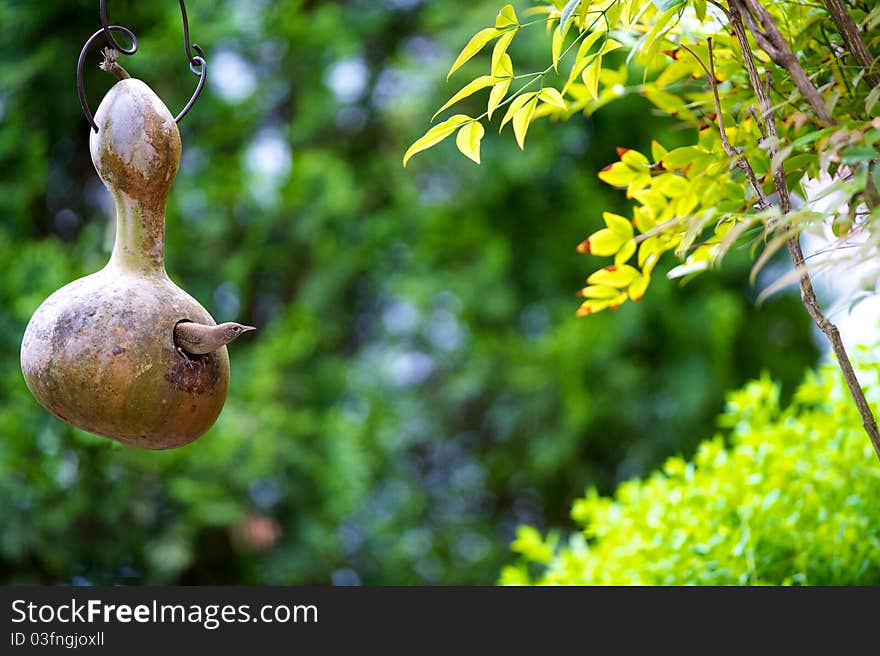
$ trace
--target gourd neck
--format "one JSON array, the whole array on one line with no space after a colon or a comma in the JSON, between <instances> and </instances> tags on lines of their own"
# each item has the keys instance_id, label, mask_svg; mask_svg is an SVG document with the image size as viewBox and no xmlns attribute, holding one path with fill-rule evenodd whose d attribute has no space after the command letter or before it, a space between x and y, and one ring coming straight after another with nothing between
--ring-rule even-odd
<instances>
[{"instance_id":1,"label":"gourd neck","mask_svg":"<svg viewBox=\"0 0 880 656\"><path fill-rule=\"evenodd\" d=\"M89 141L91 157L97 172L115 200L116 210L116 240L110 263L115 267L138 273L164 275L165 208L167 195L178 168L181 151L180 135L174 118L156 94L142 81L129 78L117 82L106 95L95 114L96 131L91 131Z\"/></svg>"},{"instance_id":2,"label":"gourd neck","mask_svg":"<svg viewBox=\"0 0 880 656\"><path fill-rule=\"evenodd\" d=\"M153 201L133 199L120 190L113 194L116 207L116 235L110 265L145 274L165 274L164 252L165 236L165 199L163 195Z\"/></svg>"}]
</instances>

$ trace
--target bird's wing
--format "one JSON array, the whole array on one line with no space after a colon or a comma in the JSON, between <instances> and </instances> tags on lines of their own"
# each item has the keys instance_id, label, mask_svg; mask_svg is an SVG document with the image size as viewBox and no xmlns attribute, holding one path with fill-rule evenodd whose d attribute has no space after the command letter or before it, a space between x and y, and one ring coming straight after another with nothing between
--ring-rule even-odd
<instances>
[{"instance_id":1,"label":"bird's wing","mask_svg":"<svg viewBox=\"0 0 880 656\"><path fill-rule=\"evenodd\" d=\"M201 344L203 340L198 329L193 327L196 325L188 322L177 326L178 339L181 339L191 344Z\"/></svg>"}]
</instances>

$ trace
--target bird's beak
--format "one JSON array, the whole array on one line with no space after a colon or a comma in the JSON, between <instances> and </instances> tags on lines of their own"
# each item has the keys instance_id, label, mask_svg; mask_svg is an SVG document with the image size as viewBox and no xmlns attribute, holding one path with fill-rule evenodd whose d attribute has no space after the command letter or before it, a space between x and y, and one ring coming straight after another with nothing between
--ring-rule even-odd
<instances>
[{"instance_id":1,"label":"bird's beak","mask_svg":"<svg viewBox=\"0 0 880 656\"><path fill-rule=\"evenodd\" d=\"M242 328L242 332L246 332L256 330L256 327L251 326L247 326L243 325Z\"/></svg>"}]
</instances>

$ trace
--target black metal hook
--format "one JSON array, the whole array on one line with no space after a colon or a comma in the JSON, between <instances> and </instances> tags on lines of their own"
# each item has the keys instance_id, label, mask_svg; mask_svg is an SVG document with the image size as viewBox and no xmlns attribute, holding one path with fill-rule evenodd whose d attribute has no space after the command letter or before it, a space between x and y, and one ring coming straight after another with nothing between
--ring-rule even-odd
<instances>
[{"instance_id":1,"label":"black metal hook","mask_svg":"<svg viewBox=\"0 0 880 656\"><path fill-rule=\"evenodd\" d=\"M102 28L96 32L87 40L80 53L77 65L77 89L83 111L91 128L97 133L98 128L87 102L82 75L85 59L89 50L97 39L102 36L106 39L110 46L125 55L133 55L137 50L138 46L136 37L130 29L117 25L108 25L106 6L106 0L100 0L100 13ZM207 73L207 64L202 50L199 45L190 42L188 19L184 0L179 0L183 26L185 52L191 72L199 78L196 90L193 95L175 119L178 124L191 108L199 96L205 84ZM113 36L113 31L124 33L131 41L131 47L123 48ZM195 56L191 55L193 51L197 52Z\"/></svg>"}]
</instances>

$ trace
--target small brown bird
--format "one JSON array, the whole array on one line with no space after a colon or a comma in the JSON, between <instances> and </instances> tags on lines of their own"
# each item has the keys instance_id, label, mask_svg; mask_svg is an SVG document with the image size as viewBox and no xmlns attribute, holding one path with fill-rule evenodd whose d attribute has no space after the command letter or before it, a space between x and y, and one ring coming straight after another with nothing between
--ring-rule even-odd
<instances>
[{"instance_id":1,"label":"small brown bird","mask_svg":"<svg viewBox=\"0 0 880 656\"><path fill-rule=\"evenodd\" d=\"M245 332L256 330L255 327L243 325L235 322L227 322L215 326L211 326L190 322L181 322L174 328L174 336L175 344L181 349L189 354L198 355L212 352L235 339Z\"/></svg>"}]
</instances>

